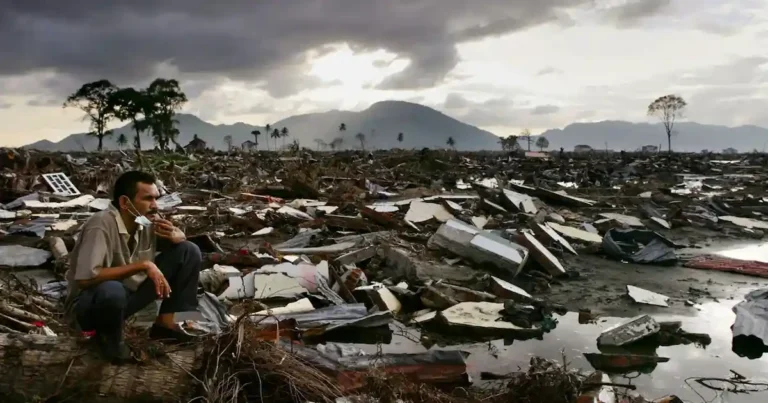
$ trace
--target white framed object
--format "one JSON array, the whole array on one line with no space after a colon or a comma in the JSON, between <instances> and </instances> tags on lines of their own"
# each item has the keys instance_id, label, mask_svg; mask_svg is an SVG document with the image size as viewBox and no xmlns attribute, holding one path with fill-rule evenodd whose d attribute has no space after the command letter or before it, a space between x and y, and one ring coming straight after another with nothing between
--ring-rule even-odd
<instances>
[{"instance_id":1,"label":"white framed object","mask_svg":"<svg viewBox=\"0 0 768 403\"><path fill-rule=\"evenodd\" d=\"M81 194L80 192L74 185L67 176L63 173L59 172L60 173L51 173L42 175L44 179L47 183L53 190L55 195L68 196L77 196Z\"/></svg>"}]
</instances>

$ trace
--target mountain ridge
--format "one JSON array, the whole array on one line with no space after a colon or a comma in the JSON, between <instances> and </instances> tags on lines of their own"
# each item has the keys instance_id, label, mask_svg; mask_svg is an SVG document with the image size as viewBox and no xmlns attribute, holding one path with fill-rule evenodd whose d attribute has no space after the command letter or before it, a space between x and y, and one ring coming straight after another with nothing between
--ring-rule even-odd
<instances>
[{"instance_id":1,"label":"mountain ridge","mask_svg":"<svg viewBox=\"0 0 768 403\"><path fill-rule=\"evenodd\" d=\"M291 116L271 124L272 128L288 128L290 137L285 140L286 145L296 139L305 147L317 148L316 139L328 143L339 137L343 138L342 148L360 148L360 143L354 138L358 132L366 135L366 148L445 148L448 137L453 137L459 150L500 150L499 137L492 133L456 119L445 113L424 105L401 101L380 101L359 112L334 109L324 112L315 112ZM631 122L616 120L605 120L596 122L574 122L560 129L550 129L542 133L550 142L549 150L564 148L571 151L575 145L587 144L597 149L636 150L645 145L661 145L663 150L667 148L667 139L662 123ZM679 133L672 138L673 151L699 151L706 149L717 151L730 147L743 151L764 148L768 141L768 129L754 125L727 126L702 124L694 122L677 122L674 129ZM212 147L225 150L224 137L231 134L235 147L254 138L250 131L260 130L259 149L274 149L275 143L269 136L264 127L243 122L212 124L192 114L178 114L180 135L177 141L184 146L197 134ZM58 142L43 140L23 146L48 151L95 151L97 140L81 133L70 135ZM116 138L122 132L131 140L135 133L127 124L113 130L116 135L104 139L105 149L117 149ZM145 148L153 147L151 139L144 133L142 141ZM397 141L397 134L403 132L405 137L402 143ZM347 130L343 132L338 131L340 123L345 123ZM281 148L284 140L279 138L276 145Z\"/></svg>"}]
</instances>

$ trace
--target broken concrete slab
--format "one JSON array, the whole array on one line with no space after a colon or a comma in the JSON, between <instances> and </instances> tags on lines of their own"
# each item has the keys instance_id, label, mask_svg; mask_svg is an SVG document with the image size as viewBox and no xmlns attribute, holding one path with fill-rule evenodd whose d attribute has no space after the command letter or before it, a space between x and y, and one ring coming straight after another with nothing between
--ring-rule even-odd
<instances>
[{"instance_id":1,"label":"broken concrete slab","mask_svg":"<svg viewBox=\"0 0 768 403\"><path fill-rule=\"evenodd\" d=\"M280 299L284 298L293 299L308 293L307 289L301 286L297 280L282 273L267 273L255 272L253 277L254 287L254 294L253 298L258 300L265 299Z\"/></svg>"},{"instance_id":2,"label":"broken concrete slab","mask_svg":"<svg viewBox=\"0 0 768 403\"><path fill-rule=\"evenodd\" d=\"M470 242L473 251L466 257L478 263L489 263L501 269L507 270L515 276L522 270L528 258L529 251L525 248L517 244L511 242L499 236L488 233L478 233Z\"/></svg>"},{"instance_id":3,"label":"broken concrete slab","mask_svg":"<svg viewBox=\"0 0 768 403\"><path fill-rule=\"evenodd\" d=\"M602 244L603 239L600 235L575 228L554 223L547 223L548 226L563 237L570 240L588 244Z\"/></svg>"},{"instance_id":4,"label":"broken concrete slab","mask_svg":"<svg viewBox=\"0 0 768 403\"><path fill-rule=\"evenodd\" d=\"M749 218L730 216L719 216L718 219L722 221L726 221L739 226L750 229L755 228L767 230L768 228L768 222Z\"/></svg>"},{"instance_id":5,"label":"broken concrete slab","mask_svg":"<svg viewBox=\"0 0 768 403\"><path fill-rule=\"evenodd\" d=\"M341 243L316 247L300 247L296 248L274 247L276 251L286 254L293 254L298 255L302 254L311 255L331 255L344 253L357 246L357 242L343 242Z\"/></svg>"},{"instance_id":6,"label":"broken concrete slab","mask_svg":"<svg viewBox=\"0 0 768 403\"><path fill-rule=\"evenodd\" d=\"M551 245L556 244L560 246L565 250L573 255L577 255L577 253L570 243L555 230L559 224L551 223L537 224L539 223L532 225L532 229L535 235L542 239L543 243ZM602 243L602 238L599 237ZM570 228L569 226L564 228Z\"/></svg>"},{"instance_id":7,"label":"broken concrete slab","mask_svg":"<svg viewBox=\"0 0 768 403\"><path fill-rule=\"evenodd\" d=\"M503 206L523 213L536 214L538 210L534 204L532 198L528 195L505 189L503 188L501 200Z\"/></svg>"},{"instance_id":8,"label":"broken concrete slab","mask_svg":"<svg viewBox=\"0 0 768 403\"><path fill-rule=\"evenodd\" d=\"M599 346L623 346L637 341L657 333L661 330L659 323L651 317L647 315L641 315L615 325L602 332L597 341Z\"/></svg>"},{"instance_id":9,"label":"broken concrete slab","mask_svg":"<svg viewBox=\"0 0 768 403\"><path fill-rule=\"evenodd\" d=\"M355 264L370 259L376 255L376 246L369 246L364 248L352 251L338 257L334 261L342 265L346 265Z\"/></svg>"},{"instance_id":10,"label":"broken concrete slab","mask_svg":"<svg viewBox=\"0 0 768 403\"><path fill-rule=\"evenodd\" d=\"M453 218L453 215L445 209L442 205L433 203L426 203L419 200L410 203L409 209L405 217L406 220L414 223L421 223L433 219L433 218L440 222L445 222Z\"/></svg>"},{"instance_id":11,"label":"broken concrete slab","mask_svg":"<svg viewBox=\"0 0 768 403\"><path fill-rule=\"evenodd\" d=\"M617 221L627 226L632 227L639 227L641 228L645 226L637 217L614 213L600 213L599 216Z\"/></svg>"},{"instance_id":12,"label":"broken concrete slab","mask_svg":"<svg viewBox=\"0 0 768 403\"><path fill-rule=\"evenodd\" d=\"M490 292L501 298L513 300L519 302L527 303L533 301L533 297L527 292L521 288L497 277L491 275Z\"/></svg>"},{"instance_id":13,"label":"broken concrete slab","mask_svg":"<svg viewBox=\"0 0 768 403\"><path fill-rule=\"evenodd\" d=\"M49 251L33 248L21 245L0 245L0 266L15 267L36 267L45 263L52 255Z\"/></svg>"},{"instance_id":14,"label":"broken concrete slab","mask_svg":"<svg viewBox=\"0 0 768 403\"><path fill-rule=\"evenodd\" d=\"M553 276L557 277L565 274L566 270L557 257L556 257L530 233L526 231L521 233L517 238L517 240L522 246L526 247L535 260Z\"/></svg>"},{"instance_id":15,"label":"broken concrete slab","mask_svg":"<svg viewBox=\"0 0 768 403\"><path fill-rule=\"evenodd\" d=\"M438 229L428 241L427 246L432 249L437 249L442 248L460 256L467 256L472 253L470 245L472 240L481 230L456 219L451 219L439 227Z\"/></svg>"},{"instance_id":16,"label":"broken concrete slab","mask_svg":"<svg viewBox=\"0 0 768 403\"><path fill-rule=\"evenodd\" d=\"M638 287L627 285L627 293L634 301L638 303L651 305L664 307L668 307L669 297L656 293Z\"/></svg>"},{"instance_id":17,"label":"broken concrete slab","mask_svg":"<svg viewBox=\"0 0 768 403\"><path fill-rule=\"evenodd\" d=\"M526 329L505 321L501 320L502 316L498 313L504 309L504 303L478 302L462 302L438 313L436 321L441 322L453 330L481 335L489 335L515 337L533 337L543 334L542 330L538 328Z\"/></svg>"}]
</instances>

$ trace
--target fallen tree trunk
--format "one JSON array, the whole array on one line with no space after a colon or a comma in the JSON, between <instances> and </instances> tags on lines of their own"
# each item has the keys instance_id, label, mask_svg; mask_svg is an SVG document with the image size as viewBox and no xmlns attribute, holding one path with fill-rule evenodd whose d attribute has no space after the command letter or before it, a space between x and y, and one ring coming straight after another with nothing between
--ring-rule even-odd
<instances>
[{"instance_id":1,"label":"fallen tree trunk","mask_svg":"<svg viewBox=\"0 0 768 403\"><path fill-rule=\"evenodd\" d=\"M194 379L191 374L201 366L201 350L198 346L169 351L164 355L136 364L115 366L104 361L87 340L71 337L62 337L25 334L0 334L0 396L13 396L24 401L30 401L34 398L45 400L51 397L72 398L76 401L94 401L99 396L115 397L131 401L186 401L195 390Z\"/></svg>"}]
</instances>

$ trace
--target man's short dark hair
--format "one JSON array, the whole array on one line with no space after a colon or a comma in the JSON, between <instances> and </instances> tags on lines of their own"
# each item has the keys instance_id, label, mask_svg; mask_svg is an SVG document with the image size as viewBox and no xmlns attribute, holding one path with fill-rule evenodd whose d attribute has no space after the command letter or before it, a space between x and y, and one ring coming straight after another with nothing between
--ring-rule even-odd
<instances>
[{"instance_id":1,"label":"man's short dark hair","mask_svg":"<svg viewBox=\"0 0 768 403\"><path fill-rule=\"evenodd\" d=\"M121 196L126 196L133 200L138 191L138 183L151 184L156 184L156 178L152 175L148 173L140 171L127 171L118 177L114 184L113 197L112 203L115 207L119 207L119 200Z\"/></svg>"}]
</instances>

